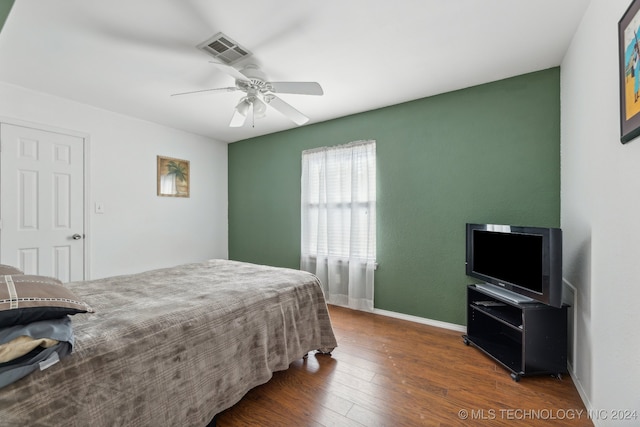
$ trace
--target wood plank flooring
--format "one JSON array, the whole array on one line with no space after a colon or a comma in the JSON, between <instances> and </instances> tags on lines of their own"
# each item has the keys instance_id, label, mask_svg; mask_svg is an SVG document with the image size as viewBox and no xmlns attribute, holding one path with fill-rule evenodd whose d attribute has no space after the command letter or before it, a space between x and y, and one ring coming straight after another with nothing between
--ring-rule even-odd
<instances>
[{"instance_id":1,"label":"wood plank flooring","mask_svg":"<svg viewBox=\"0 0 640 427\"><path fill-rule=\"evenodd\" d=\"M508 372L478 350L464 345L461 333L383 316L330 306L330 312L338 345L331 356L310 353L307 359L295 361L288 370L276 373L269 382L252 390L236 405L217 416L217 427L244 426L369 426L534 426L538 425L579 426L593 426L569 374L559 380L550 376L522 378L518 384L512 380Z\"/></svg>"}]
</instances>

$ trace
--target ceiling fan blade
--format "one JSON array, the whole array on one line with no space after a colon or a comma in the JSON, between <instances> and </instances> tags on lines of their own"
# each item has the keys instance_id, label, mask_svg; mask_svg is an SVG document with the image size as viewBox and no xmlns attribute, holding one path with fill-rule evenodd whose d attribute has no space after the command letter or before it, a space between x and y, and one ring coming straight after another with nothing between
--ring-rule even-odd
<instances>
[{"instance_id":1,"label":"ceiling fan blade","mask_svg":"<svg viewBox=\"0 0 640 427\"><path fill-rule=\"evenodd\" d=\"M323 95L323 90L319 83L315 82L270 82L273 89L272 91L276 93L300 94L309 95Z\"/></svg>"},{"instance_id":2,"label":"ceiling fan blade","mask_svg":"<svg viewBox=\"0 0 640 427\"><path fill-rule=\"evenodd\" d=\"M192 95L197 95L208 94L218 92L232 92L238 90L238 88L236 87L223 87L225 88L220 88L206 89L186 92L171 94L171 96Z\"/></svg>"},{"instance_id":3,"label":"ceiling fan blade","mask_svg":"<svg viewBox=\"0 0 640 427\"><path fill-rule=\"evenodd\" d=\"M230 127L242 127L249 116L253 116L253 104L249 103L245 114L241 113L238 107L234 108L234 113L231 120L229 124Z\"/></svg>"},{"instance_id":4,"label":"ceiling fan blade","mask_svg":"<svg viewBox=\"0 0 640 427\"><path fill-rule=\"evenodd\" d=\"M308 122L310 119L292 106L281 99L273 95L271 95L264 100L269 102L268 104L298 125L302 125Z\"/></svg>"},{"instance_id":5,"label":"ceiling fan blade","mask_svg":"<svg viewBox=\"0 0 640 427\"><path fill-rule=\"evenodd\" d=\"M238 70L235 68L217 61L208 61L213 64L222 71L223 71L233 77L234 79L244 81L248 81L247 77Z\"/></svg>"}]
</instances>

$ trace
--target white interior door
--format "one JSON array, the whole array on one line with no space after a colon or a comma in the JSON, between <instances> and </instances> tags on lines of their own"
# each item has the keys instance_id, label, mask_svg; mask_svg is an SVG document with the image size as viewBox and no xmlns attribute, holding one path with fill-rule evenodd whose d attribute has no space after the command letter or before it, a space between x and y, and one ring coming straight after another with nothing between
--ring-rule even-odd
<instances>
[{"instance_id":1,"label":"white interior door","mask_svg":"<svg viewBox=\"0 0 640 427\"><path fill-rule=\"evenodd\" d=\"M84 138L16 125L1 123L0 131L0 263L18 266L27 274L36 274L56 277L64 282L84 280Z\"/></svg>"}]
</instances>

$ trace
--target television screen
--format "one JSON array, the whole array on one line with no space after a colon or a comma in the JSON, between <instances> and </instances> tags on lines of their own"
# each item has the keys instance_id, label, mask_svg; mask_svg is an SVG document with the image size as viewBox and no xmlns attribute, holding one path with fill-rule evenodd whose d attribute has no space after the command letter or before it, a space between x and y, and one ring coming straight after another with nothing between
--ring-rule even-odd
<instances>
[{"instance_id":1,"label":"television screen","mask_svg":"<svg viewBox=\"0 0 640 427\"><path fill-rule=\"evenodd\" d=\"M481 279L488 283L525 297L518 301L533 300L557 307L562 305L562 245L561 230L556 228L529 227L485 224L467 224L466 261L467 275Z\"/></svg>"},{"instance_id":2,"label":"television screen","mask_svg":"<svg viewBox=\"0 0 640 427\"><path fill-rule=\"evenodd\" d=\"M542 236L516 233L500 233L478 230L473 230L473 250L476 255L474 259L474 271L492 277L542 293L542 252Z\"/></svg>"}]
</instances>

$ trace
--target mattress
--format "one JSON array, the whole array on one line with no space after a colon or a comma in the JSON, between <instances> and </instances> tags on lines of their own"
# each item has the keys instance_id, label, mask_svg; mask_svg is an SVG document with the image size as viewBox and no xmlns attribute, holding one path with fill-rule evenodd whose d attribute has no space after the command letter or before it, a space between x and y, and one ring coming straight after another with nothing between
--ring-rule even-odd
<instances>
[{"instance_id":1,"label":"mattress","mask_svg":"<svg viewBox=\"0 0 640 427\"><path fill-rule=\"evenodd\" d=\"M67 284L71 290L94 308L95 313L79 314L72 317L75 340L73 353L47 369L35 372L0 390L0 419L3 426L184 426L206 426L216 414L238 402L251 388L267 382L275 371L284 370L295 360L314 350L329 352L337 345L323 293L318 278L307 272L225 260L212 260L136 274Z\"/></svg>"}]
</instances>

